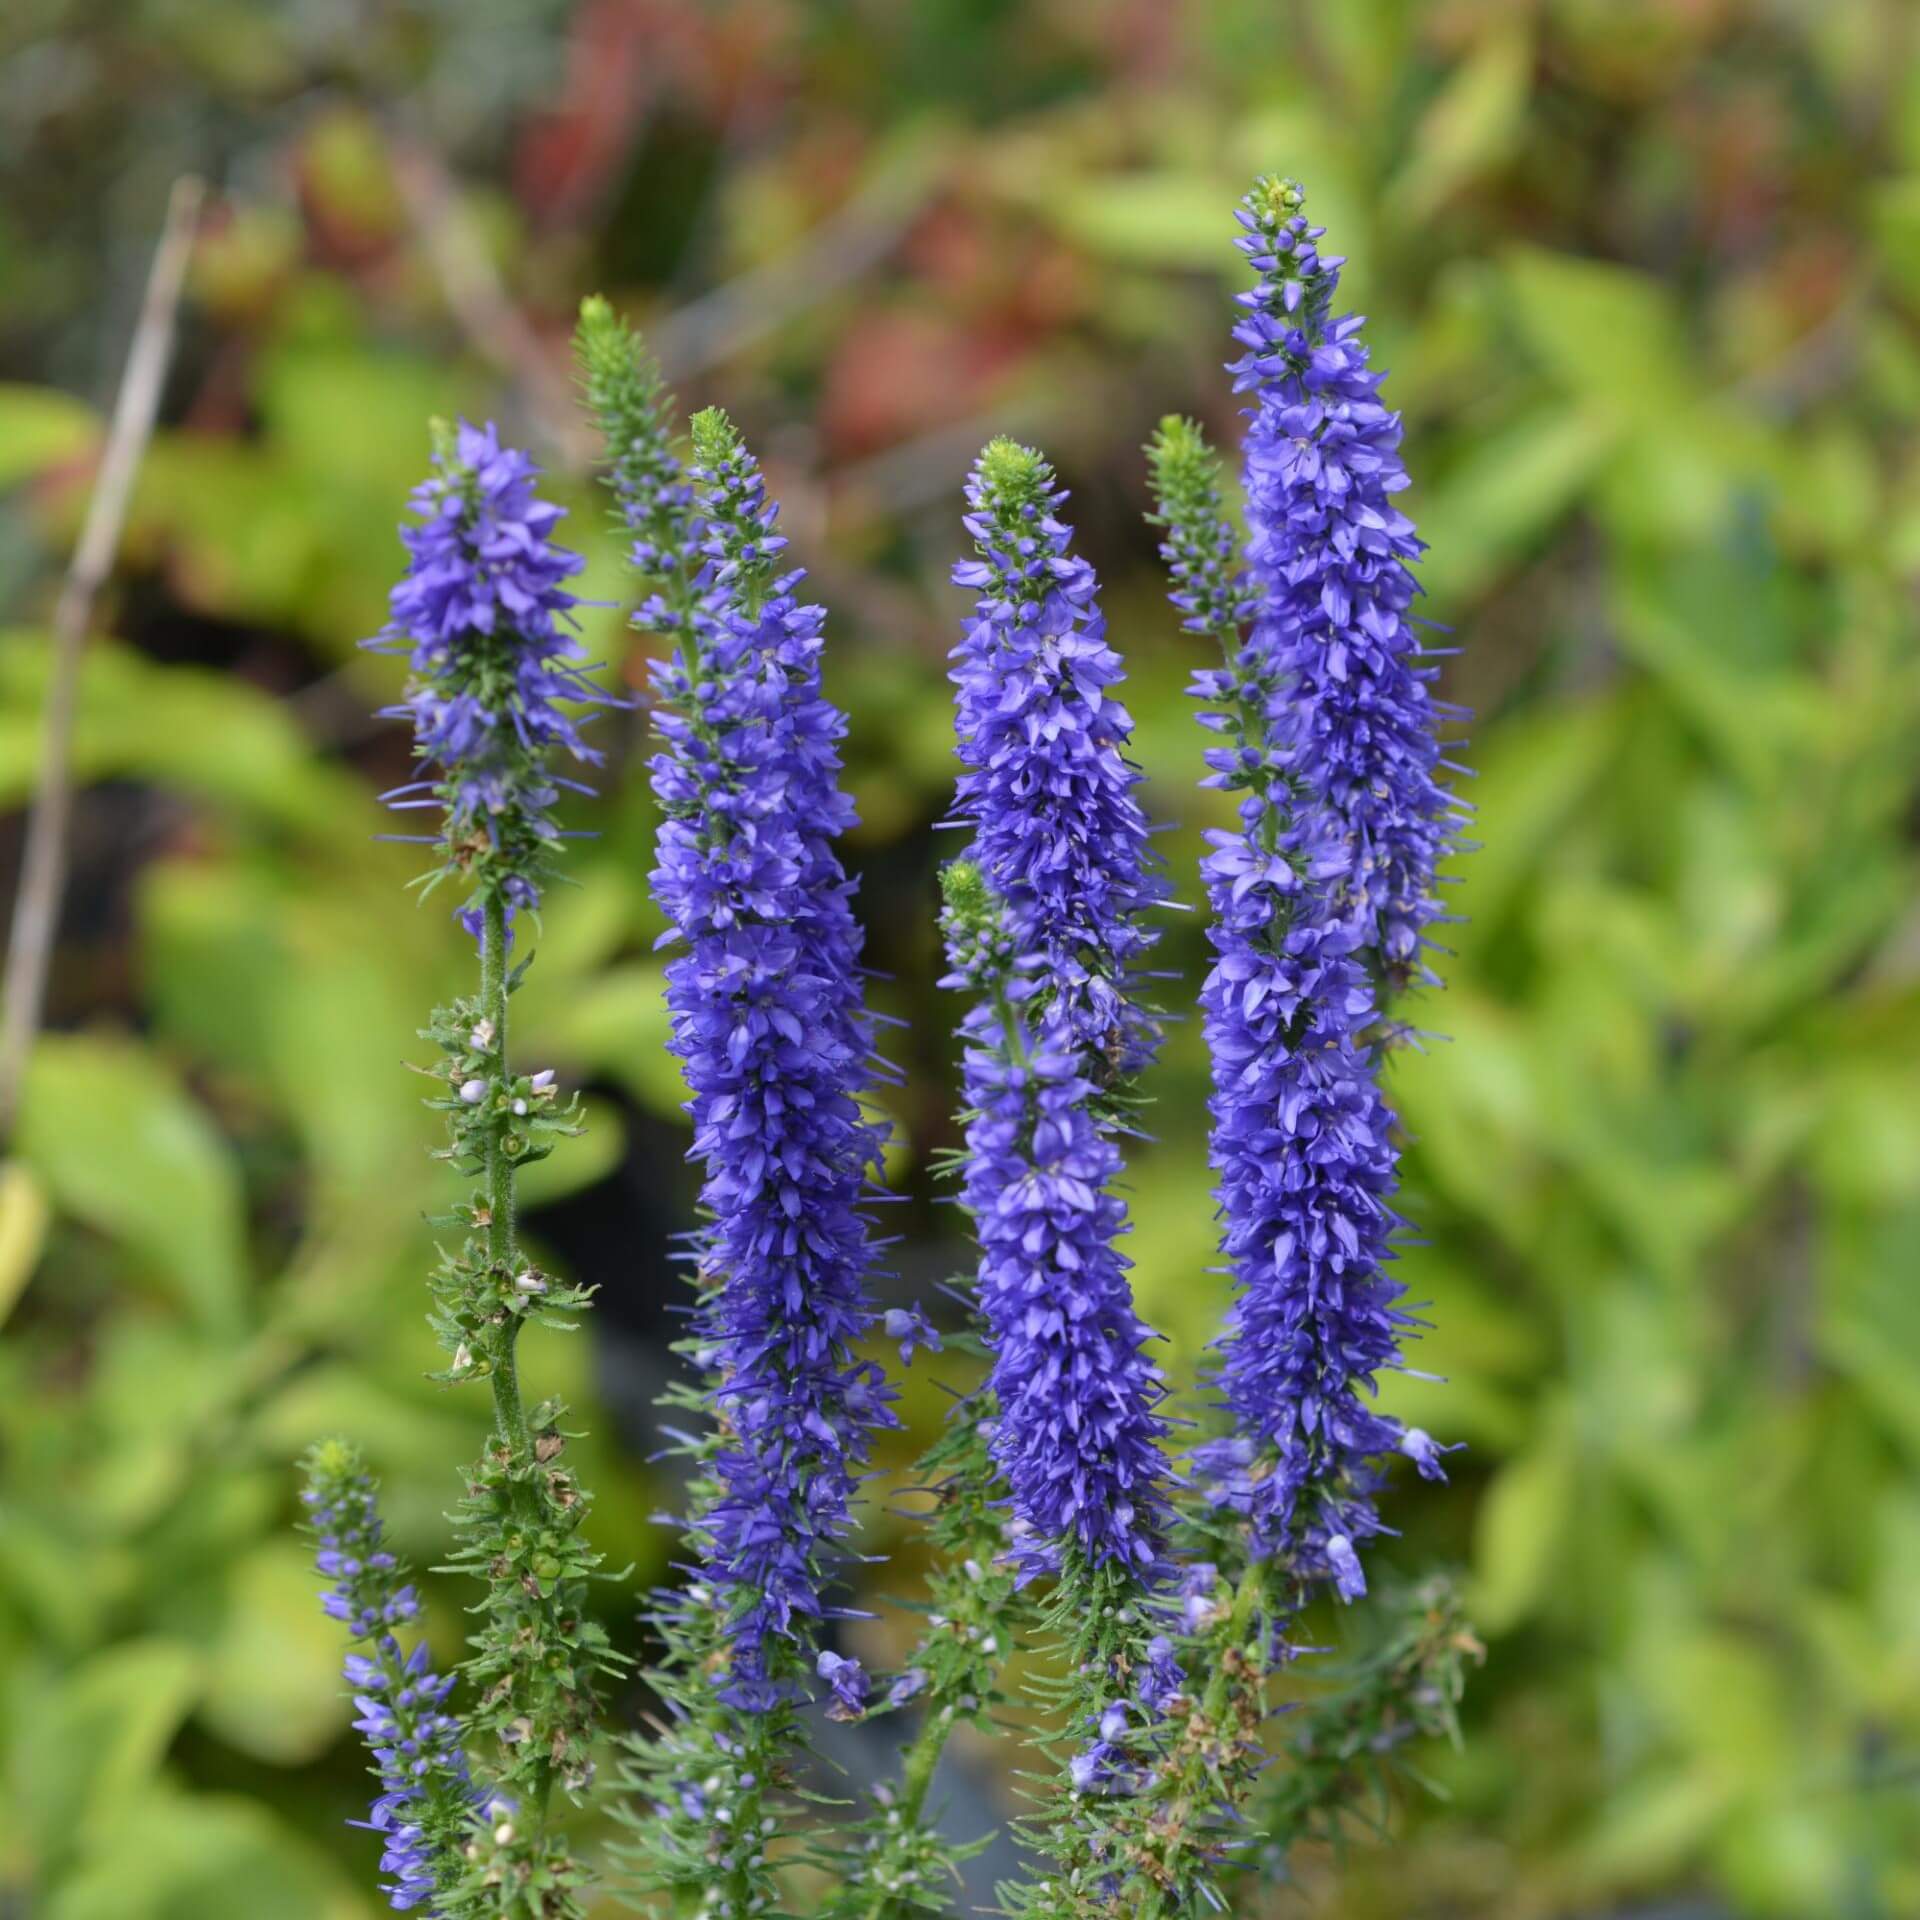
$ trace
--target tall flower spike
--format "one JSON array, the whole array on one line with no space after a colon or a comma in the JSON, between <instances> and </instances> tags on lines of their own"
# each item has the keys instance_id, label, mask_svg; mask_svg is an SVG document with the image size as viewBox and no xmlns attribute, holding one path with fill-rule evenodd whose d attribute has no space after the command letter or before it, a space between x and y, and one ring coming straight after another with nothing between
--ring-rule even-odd
<instances>
[{"instance_id":1,"label":"tall flower spike","mask_svg":"<svg viewBox=\"0 0 1920 1920\"><path fill-rule=\"evenodd\" d=\"M576 1916L581 1873L548 1813L553 1786L580 1797L591 1780L599 1682L621 1666L586 1605L598 1561L583 1533L590 1500L565 1461L564 1406L555 1400L527 1409L520 1388L516 1342L527 1322L566 1330L590 1293L543 1272L520 1252L515 1222L516 1174L578 1128L577 1105L560 1098L552 1071L517 1072L509 1060L508 1003L523 971L507 961L516 908L533 908L562 837L552 812L565 781L549 764L557 750L591 761L573 707L608 703L580 671L578 643L563 629L574 598L561 584L580 563L549 540L560 511L535 495L533 465L485 427L437 433L436 474L413 498L419 523L402 530L411 558L379 646L406 653L414 671L400 712L415 721L415 753L430 771L395 804L443 810L439 863L428 884L449 878L469 890L460 918L479 937L479 991L435 1012L424 1035L439 1048L441 1094L427 1103L447 1118L445 1159L470 1186L461 1204L434 1224L465 1229L433 1277L433 1325L449 1355L446 1384L488 1383L495 1424L456 1514L462 1540L454 1560L484 1586L464 1673L474 1693L468 1731L489 1788L515 1811L487 1828L475 1868L474 1914Z\"/></svg>"},{"instance_id":2,"label":"tall flower spike","mask_svg":"<svg viewBox=\"0 0 1920 1920\"><path fill-rule=\"evenodd\" d=\"M738 1499L738 1451L730 1422L712 1418L728 1355L710 1339L706 1320L724 1278L712 1265L718 1225L709 1218L689 1239L697 1301L693 1337L676 1344L698 1376L670 1381L660 1401L677 1423L667 1429L670 1450L689 1467L683 1533L699 1562L682 1588L657 1591L649 1618L659 1645L644 1677L663 1708L646 1729L623 1738L619 1819L632 1836L616 1852L639 1899L667 1894L676 1907L709 1916L746 1916L780 1902L770 1837L780 1823L768 1809L803 1734L792 1695L802 1666L797 1649L776 1680L748 1671L753 1706L733 1704L743 1594L709 1575L714 1517ZM673 658L654 669L656 685L675 684L689 696L688 711L660 713L656 727L670 746L655 759L654 780L673 779L674 795L661 844L690 875L709 854L722 861L733 829L725 817L729 753L743 743L762 753L771 701L758 695L723 722L719 706L694 710L714 689L707 672L717 649L738 668L742 657L722 618L725 608L706 547L714 530L672 444L672 405L644 345L603 299L583 302L575 350L586 398L606 441L608 479L634 568L646 591L635 624L669 639ZM708 881L686 893L680 909L703 933L693 946L712 953L728 908L718 866ZM676 1015L690 1018L699 993L692 950L682 956ZM717 831L709 846L700 823L710 812ZM723 748L712 736L716 721L733 744Z\"/></svg>"},{"instance_id":3,"label":"tall flower spike","mask_svg":"<svg viewBox=\"0 0 1920 1920\"><path fill-rule=\"evenodd\" d=\"M1345 1598L1365 1590L1356 1545L1382 1530L1373 1505L1382 1457L1404 1450L1437 1475L1435 1449L1371 1406L1374 1375L1398 1363L1400 1337L1411 1324L1389 1270L1397 1164L1391 1116L1374 1079L1375 998L1361 955L1370 929L1365 907L1348 897L1345 826L1301 775L1296 710L1274 623L1258 618L1246 634L1247 588L1220 564L1226 543L1215 461L1195 427L1169 419L1149 449L1166 545L1186 625L1219 641L1225 665L1196 674L1192 689L1218 742L1207 751L1208 785L1239 794L1239 828L1213 831L1203 868L1216 958L1200 995L1213 1074L1212 1149L1226 1251L1237 1298L1217 1358L1217 1386L1230 1420L1230 1435L1199 1450L1219 1502L1244 1515L1255 1558L1286 1554L1296 1575L1330 1579Z\"/></svg>"},{"instance_id":4,"label":"tall flower spike","mask_svg":"<svg viewBox=\"0 0 1920 1920\"><path fill-rule=\"evenodd\" d=\"M955 814L973 827L971 858L1006 906L1015 942L1044 959L1052 995L1102 1083L1141 1071L1157 1046L1157 1025L1135 996L1139 964L1158 936L1146 917L1168 891L1135 790L1141 777L1125 758L1133 721L1114 693L1125 671L1107 640L1094 570L1071 550L1071 530L1058 516L1065 495L1042 456L1005 438L987 445L968 480L966 524L978 556L955 565L954 581L979 595L954 659L958 753L966 769L958 784Z\"/></svg>"},{"instance_id":5,"label":"tall flower spike","mask_svg":"<svg viewBox=\"0 0 1920 1920\"><path fill-rule=\"evenodd\" d=\"M1162 1376L1145 1351L1151 1335L1135 1313L1120 1243L1129 1223L1115 1188L1124 1167L1115 1139L1131 1082L1155 1052L1159 1022L1137 999L1141 960L1156 937L1144 918L1167 891L1126 754L1132 722L1116 696L1122 662L1106 642L1093 569L1073 553L1052 470L1038 453L1001 438L985 448L968 485L966 526L977 552L953 577L978 595L955 658L958 816L973 827L972 846L943 872L949 985L974 996L961 1025L965 1132L961 1191L979 1247L975 1300L989 1346L987 1453L1007 1484L1020 1575L1058 1574L1042 1618L1046 1636L1065 1646L1067 1671L1050 1704L1077 1749L1025 1825L1028 1844L1058 1869L1050 1879L1003 1890L1014 1911L1040 1914L1097 1854L1083 1790L1117 1783L1103 1733L1113 1690L1146 1638L1141 1602L1159 1575L1169 1511L1164 1485Z\"/></svg>"},{"instance_id":6,"label":"tall flower spike","mask_svg":"<svg viewBox=\"0 0 1920 1920\"><path fill-rule=\"evenodd\" d=\"M582 762L597 762L570 707L603 705L607 698L581 672L582 647L566 626L577 598L562 584L582 563L548 538L563 511L535 494L536 468L524 454L502 446L494 428L437 428L436 470L411 499L418 522L401 529L411 562L392 595L389 628L369 646L406 655L413 673L403 702L382 715L410 720L425 777L383 796L397 809L441 813L441 863L431 879L454 878L477 896L497 892L511 922L517 908L538 906L542 877L560 840L553 814L559 788L578 785L556 774L549 763L556 747ZM479 938L483 911L475 898L462 909L462 922Z\"/></svg>"},{"instance_id":7,"label":"tall flower spike","mask_svg":"<svg viewBox=\"0 0 1920 1920\"><path fill-rule=\"evenodd\" d=\"M1239 245L1259 279L1237 298L1242 311L1233 336L1245 351L1232 367L1236 389L1254 395L1244 452L1249 568L1261 594L1257 616L1262 641L1289 677L1296 714L1296 772L1326 798L1348 838L1346 883L1364 906L1363 932L1389 990L1436 977L1422 959L1428 929L1439 916L1435 874L1459 829L1461 806L1441 783L1436 721L1455 713L1433 697L1434 666L1422 649L1410 609L1419 589L1410 568L1424 546L1392 498L1407 486L1399 417L1382 404L1357 315L1331 317L1342 260L1318 250L1325 229L1307 224L1301 190L1291 182L1263 177L1238 209Z\"/></svg>"},{"instance_id":8,"label":"tall flower spike","mask_svg":"<svg viewBox=\"0 0 1920 1920\"><path fill-rule=\"evenodd\" d=\"M316 1568L330 1584L322 1598L325 1612L344 1626L355 1647L344 1668L381 1787L365 1825L383 1837L382 1871L393 1877L383 1890L396 1911L425 1906L434 1912L464 1872L464 1848L475 1825L476 1803L457 1720L445 1707L453 1676L435 1676L423 1641L406 1653L396 1631L419 1618L419 1599L402 1562L385 1546L373 1485L354 1449L336 1440L317 1445L303 1462L307 1484L301 1496L310 1530L318 1543Z\"/></svg>"},{"instance_id":9,"label":"tall flower spike","mask_svg":"<svg viewBox=\"0 0 1920 1920\"><path fill-rule=\"evenodd\" d=\"M682 950L666 969L673 1051L683 1063L709 1225L699 1248L705 1281L697 1331L725 1432L713 1467L722 1494L700 1521L703 1567L729 1608L730 1661L721 1696L746 1712L764 1711L791 1694L825 1601L826 1561L849 1524L850 1497L874 1427L893 1422L879 1370L853 1351L873 1320L863 1285L872 1254L862 1204L878 1169L881 1135L859 1106L873 1069L850 887L833 846L852 813L836 782L843 719L818 691L823 610L795 598L799 574L772 571L783 546L756 467L724 415L710 409L692 422L704 557L700 600L655 679L662 750L654 757L654 790L663 808L653 889Z\"/></svg>"}]
</instances>

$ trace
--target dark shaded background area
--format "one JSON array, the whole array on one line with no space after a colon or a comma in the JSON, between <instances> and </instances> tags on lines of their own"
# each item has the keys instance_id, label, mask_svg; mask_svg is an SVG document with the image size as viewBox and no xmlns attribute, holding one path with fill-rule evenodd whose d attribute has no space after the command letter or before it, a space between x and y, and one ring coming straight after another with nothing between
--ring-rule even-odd
<instances>
[{"instance_id":1,"label":"dark shaded background area","mask_svg":"<svg viewBox=\"0 0 1920 1920\"><path fill-rule=\"evenodd\" d=\"M333 1638L291 1527L290 1460L323 1431L357 1433L387 1478L396 1535L428 1562L483 1409L425 1384L423 1213L445 1197L402 1058L464 961L441 912L408 902L409 854L370 839L406 743L368 713L393 693L392 663L354 648L379 625L431 413L490 414L547 462L590 566L594 641L636 686L644 656L568 398L564 337L579 295L601 288L651 331L684 398L727 403L759 450L832 623L831 687L850 711L863 899L900 1063L896 1288L926 1295L964 1254L929 1172L953 1099L931 890L951 772L943 653L957 633L958 480L990 431L1014 430L1056 459L1130 670L1149 800L1185 896L1205 824L1184 642L1161 600L1137 448L1163 410L1195 411L1229 442L1230 207L1256 169L1302 178L1405 414L1432 615L1457 630L1483 850L1461 864L1459 953L1425 1019L1448 1036L1393 1069L1409 1131L1407 1279L1435 1326L1393 1406L1467 1448L1447 1489L1398 1489L1399 1564L1460 1563L1489 1649L1460 1752L1420 1756L1446 1797L1397 1810L1390 1841L1302 1862L1304 1910L1358 1916L1576 1916L1634 1908L1869 1919L1920 1912L1920 928L1913 883L1920 693L1910 596L1920 556L1920 18L1895 0L1504 0L1066 4L484 0L12 0L0 33L0 898L10 898L47 666L43 622L80 514L168 180L190 166L216 184L162 420L86 681L72 886L17 1153L0 1171L0 1912L51 1920L344 1920L373 1911ZM630 716L521 1006L520 1051L589 1088L593 1130L534 1181L532 1227L554 1259L603 1288L590 1334L528 1343L529 1378L574 1402L610 1564L661 1570L648 1410L676 1286L663 1252L691 1194L652 947L644 721ZM1217 1317L1197 1032L1170 1045L1134 1182L1139 1293L1189 1370ZM906 1382L904 1459L944 1404L924 1361ZM1191 916L1164 943L1189 1001L1205 957ZM913 1561L912 1533L875 1502L867 1546ZM884 1664L907 1631L886 1612L849 1641ZM459 1592L440 1584L436 1639L457 1643ZM630 1593L608 1588L608 1623L632 1645Z\"/></svg>"}]
</instances>

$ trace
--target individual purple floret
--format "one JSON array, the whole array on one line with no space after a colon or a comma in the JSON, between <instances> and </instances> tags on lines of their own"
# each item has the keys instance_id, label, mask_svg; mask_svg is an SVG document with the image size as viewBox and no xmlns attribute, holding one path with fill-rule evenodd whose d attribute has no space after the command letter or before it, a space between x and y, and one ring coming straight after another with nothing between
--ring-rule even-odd
<instances>
[{"instance_id":1,"label":"individual purple floret","mask_svg":"<svg viewBox=\"0 0 1920 1920\"><path fill-rule=\"evenodd\" d=\"M1410 609L1419 588L1408 566L1425 548L1392 498L1409 484L1400 454L1401 420L1378 398L1382 375L1370 370L1360 316L1329 317L1343 260L1318 251L1324 229L1306 223L1301 190L1289 182L1263 178L1236 213L1244 232L1237 242L1260 282L1237 297L1242 313L1233 335L1245 351L1232 367L1236 389L1255 396L1244 451L1250 574L1259 591L1256 634L1292 683L1294 773L1326 800L1345 829L1349 863L1346 883L1364 907L1363 942L1378 952L1389 986L1435 977L1421 960L1428 928L1439 916L1434 872L1456 836L1461 809L1440 780L1436 721L1455 712L1433 697L1435 668L1421 647Z\"/></svg>"},{"instance_id":2,"label":"individual purple floret","mask_svg":"<svg viewBox=\"0 0 1920 1920\"><path fill-rule=\"evenodd\" d=\"M828 1718L841 1721L859 1720L865 1712L870 1682L861 1662L824 1649L816 1660L816 1674L827 1682L829 1691Z\"/></svg>"},{"instance_id":3,"label":"individual purple floret","mask_svg":"<svg viewBox=\"0 0 1920 1920\"><path fill-rule=\"evenodd\" d=\"M368 1650L349 1654L344 1669L359 1714L353 1724L366 1738L382 1788L364 1825L383 1836L382 1870L393 1878L383 1889L396 1911L432 1905L460 1873L460 1841L473 1816L475 1801L457 1719L444 1709L454 1676L435 1676L424 1641L404 1655L394 1629L411 1624L419 1614L419 1599L397 1558L384 1546L373 1486L352 1450L337 1442L317 1446L307 1462L309 1484L302 1494L309 1525L319 1542L316 1568L331 1584L322 1597L323 1609Z\"/></svg>"},{"instance_id":4,"label":"individual purple floret","mask_svg":"<svg viewBox=\"0 0 1920 1920\"><path fill-rule=\"evenodd\" d=\"M1156 1566L1164 1522L1162 1376L1144 1352L1150 1334L1135 1314L1119 1239L1127 1227L1124 1204L1110 1189L1122 1170L1121 1154L1096 1116L1096 1094L1066 1006L1042 999L1040 964L1016 957L1006 910L968 859L946 868L944 925L953 971L944 982L979 996L961 1025L967 1122L962 1196L979 1242L977 1297L993 1350L989 1383L999 1405L989 1445L1030 1543L1022 1557L1029 1572L1058 1565L1060 1548L1071 1546L1093 1567L1116 1565L1144 1574Z\"/></svg>"},{"instance_id":5,"label":"individual purple floret","mask_svg":"<svg viewBox=\"0 0 1920 1920\"><path fill-rule=\"evenodd\" d=\"M1044 957L1051 992L1104 1080L1140 1071L1157 1045L1157 1025L1133 996L1139 964L1158 936L1145 917L1168 891L1135 790L1141 777L1125 757L1133 722L1113 692L1125 676L1120 656L1108 645L1093 567L1070 550L1072 532L1057 513L1066 495L1039 454L1001 438L986 446L968 482L965 522L980 557L956 564L954 582L979 594L953 660L960 777L954 813L975 832L969 855L1007 906L1010 927L1022 950Z\"/></svg>"},{"instance_id":6,"label":"individual purple floret","mask_svg":"<svg viewBox=\"0 0 1920 1920\"><path fill-rule=\"evenodd\" d=\"M672 1040L687 1080L708 1225L697 1243L705 1293L695 1321L701 1364L711 1374L724 1433L711 1469L720 1491L697 1521L703 1568L729 1607L730 1666L718 1692L737 1708L762 1712L793 1693L792 1666L775 1643L804 1641L823 1609L824 1557L849 1524L849 1503L871 1430L893 1420L879 1370L853 1353L874 1318L862 1286L871 1250L862 1203L877 1168L881 1137L858 1103L873 1077L871 1029L862 1005L861 938L834 843L853 816L837 780L843 719L819 692L822 610L795 598L799 573L771 576L780 546L757 471L723 415L706 412L693 421L704 564L692 616L651 613L675 634L674 652L654 670L660 749L652 783L663 810L653 890L681 950L666 969Z\"/></svg>"},{"instance_id":7,"label":"individual purple floret","mask_svg":"<svg viewBox=\"0 0 1920 1920\"><path fill-rule=\"evenodd\" d=\"M583 740L575 707L607 704L581 670L583 649L568 627L576 598L563 584L583 563L549 538L563 510L536 496L537 469L525 454L502 446L494 427L464 423L439 438L432 475L411 498L417 523L401 528L410 563L392 593L389 626L370 646L406 655L413 673L403 703L382 714L411 721L424 776L383 796L398 810L444 811L443 872L464 880L475 895L497 888L510 910L537 907L543 871L560 835L552 811L562 787L578 787L550 770L555 747L586 763L602 757ZM478 935L483 911L476 899L462 909L462 921Z\"/></svg>"},{"instance_id":8,"label":"individual purple floret","mask_svg":"<svg viewBox=\"0 0 1920 1920\"><path fill-rule=\"evenodd\" d=\"M1168 1718L1186 1697L1187 1685L1170 1636L1156 1633L1147 1643L1146 1656L1135 1672L1135 1698L1150 1723Z\"/></svg>"}]
</instances>

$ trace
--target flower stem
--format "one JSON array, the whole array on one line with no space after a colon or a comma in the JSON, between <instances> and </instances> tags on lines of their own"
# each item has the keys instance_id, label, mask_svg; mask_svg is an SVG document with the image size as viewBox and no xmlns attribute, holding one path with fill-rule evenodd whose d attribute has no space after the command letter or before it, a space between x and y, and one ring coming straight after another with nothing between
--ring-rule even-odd
<instances>
[{"instance_id":1,"label":"flower stem","mask_svg":"<svg viewBox=\"0 0 1920 1920\"><path fill-rule=\"evenodd\" d=\"M1197 1822L1202 1840L1219 1834L1218 1815L1237 1813L1255 1777L1247 1765L1264 1713L1268 1663L1264 1647L1255 1659L1247 1659L1247 1641L1266 1603L1267 1564L1256 1559L1248 1566L1238 1586L1199 1709L1190 1720L1186 1738L1168 1762L1165 1793L1154 1798L1173 1801L1166 1815L1152 1824L1166 1839L1144 1882L1139 1920L1156 1920L1189 1904L1176 1897L1170 1909L1169 1889L1183 1889L1179 1856Z\"/></svg>"},{"instance_id":2,"label":"flower stem","mask_svg":"<svg viewBox=\"0 0 1920 1920\"><path fill-rule=\"evenodd\" d=\"M500 1085L508 1084L507 1045L508 996L506 902L502 894L494 890L485 898L481 958L481 1011L493 1030ZM496 1422L516 1468L531 1461L532 1445L519 1390L516 1350L520 1319L511 1316L500 1330L492 1360L491 1376ZM488 1250L490 1263L496 1270L511 1273L516 1259L514 1167L500 1134L490 1137L486 1170L489 1209Z\"/></svg>"},{"instance_id":3,"label":"flower stem","mask_svg":"<svg viewBox=\"0 0 1920 1920\"><path fill-rule=\"evenodd\" d=\"M543 1521L542 1502L533 1476L537 1463L518 1380L517 1341L522 1320L511 1314L497 1331L491 1355L490 1379L496 1425L509 1458L511 1497L529 1528L538 1529ZM508 927L505 895L494 889L484 899L481 950L481 1008L483 1018L492 1025L499 1086L504 1090L511 1082L508 1061ZM487 1233L489 1265L498 1273L512 1275L517 1269L514 1163L498 1130L490 1135L485 1164L489 1217ZM533 1768L531 1805L521 1810L523 1818L542 1836L546 1830L554 1768L544 1759Z\"/></svg>"}]
</instances>

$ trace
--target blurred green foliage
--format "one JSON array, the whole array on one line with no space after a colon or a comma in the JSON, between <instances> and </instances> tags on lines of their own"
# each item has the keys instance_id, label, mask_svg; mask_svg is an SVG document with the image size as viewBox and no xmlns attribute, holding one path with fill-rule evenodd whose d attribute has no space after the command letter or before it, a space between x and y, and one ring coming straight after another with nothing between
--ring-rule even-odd
<instances>
[{"instance_id":1,"label":"blurred green foliage","mask_svg":"<svg viewBox=\"0 0 1920 1920\"><path fill-rule=\"evenodd\" d=\"M1460 863L1458 956L1393 1084L1410 1131L1408 1280L1434 1325L1395 1408L1469 1447L1446 1490L1396 1493L1404 1567L1461 1559L1488 1649L1460 1752L1427 1757L1447 1799L1410 1808L1391 1844L1301 1864L1351 1915L1588 1915L1670 1895L1736 1914L1900 1916L1920 1900L1920 920L1914 882L1920 703L1912 598L1920 531L1920 18L1898 0L1781 8L1756 0L1118 0L351 5L351 0L23 0L0 23L0 599L0 852L12 856L37 750L46 611L77 522L167 174L193 163L219 182L165 416L84 688L74 869L51 1012L0 1199L0 1904L48 1920L345 1920L373 1911L334 1643L290 1527L290 1460L321 1432L352 1430L382 1470L400 1543L431 1564L474 1416L425 1383L423 1212L445 1201L401 1059L464 960L438 910L414 911L373 799L405 751L367 712L392 694L391 664L369 656L431 413L493 412L557 466L594 596L617 603L621 574L556 387L577 295L599 285L652 330L687 395L726 401L762 450L797 552L834 608L831 684L850 709L866 905L909 1080L898 1101L909 1280L926 1287L956 1254L926 1173L951 1101L930 883L950 769L943 662L960 604L945 585L964 460L1000 426L1044 442L1066 478L1131 671L1150 800L1188 893L1203 803L1182 643L1159 596L1136 446L1164 410L1200 411L1227 441L1231 203L1256 167L1307 180L1405 411L1432 613L1460 638L1448 690L1471 706L1479 851ZM634 719L525 993L526 1055L590 1087L593 1135L537 1172L533 1229L602 1287L601 1348L530 1338L527 1375L582 1409L599 1544L642 1583L662 1565L640 1399L673 1283L661 1249L687 1198L645 885L650 833ZM1189 1025L1157 1076L1160 1127L1134 1178L1142 1302L1190 1368L1219 1309L1199 1114L1205 1067ZM637 685L643 648L608 605L590 635ZM941 1405L916 1368L903 1458ZM1204 948L1184 922L1167 943L1192 992ZM459 1592L442 1585L436 1636L457 1636Z\"/></svg>"}]
</instances>

